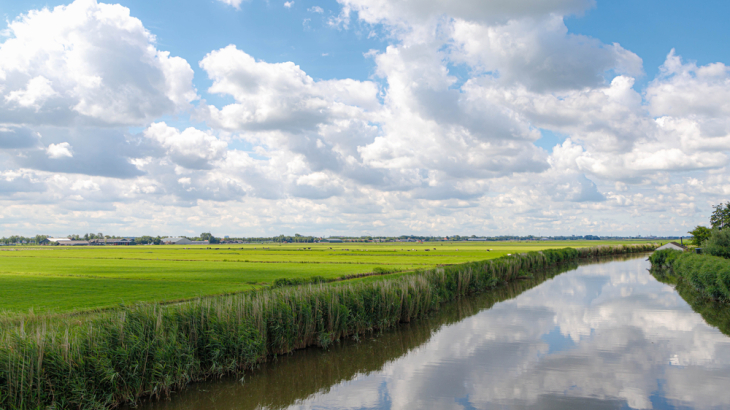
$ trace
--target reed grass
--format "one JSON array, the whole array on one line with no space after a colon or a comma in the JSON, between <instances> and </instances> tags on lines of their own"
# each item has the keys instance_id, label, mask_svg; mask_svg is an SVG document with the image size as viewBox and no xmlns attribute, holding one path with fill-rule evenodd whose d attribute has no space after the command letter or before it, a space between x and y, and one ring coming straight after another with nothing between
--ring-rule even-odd
<instances>
[{"instance_id":1,"label":"reed grass","mask_svg":"<svg viewBox=\"0 0 730 410\"><path fill-rule=\"evenodd\" d=\"M590 257L651 251L657 247L653 244L543 250L483 261L436 268L370 282L288 286L229 296L201 298L172 305L140 304L87 316L29 316L4 322L0 331L0 409L98 409L113 408L125 403L136 403L142 397L161 398L193 381L235 373L249 369L275 355L281 355L312 345L327 347L340 338L388 328L420 318L438 309L441 304L470 294L487 290L557 264Z\"/></svg>"}]
</instances>

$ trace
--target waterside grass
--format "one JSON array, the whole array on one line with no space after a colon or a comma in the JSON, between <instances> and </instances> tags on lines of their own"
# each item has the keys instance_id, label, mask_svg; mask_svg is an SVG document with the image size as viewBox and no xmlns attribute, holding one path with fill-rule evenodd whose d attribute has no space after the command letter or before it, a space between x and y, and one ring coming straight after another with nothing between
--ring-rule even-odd
<instances>
[{"instance_id":1,"label":"waterside grass","mask_svg":"<svg viewBox=\"0 0 730 410\"><path fill-rule=\"evenodd\" d=\"M658 271L665 276L673 276L680 280L685 281L706 296L724 303L730 302L730 260L721 257L667 249L654 252L649 259L652 264L652 270Z\"/></svg>"},{"instance_id":2,"label":"waterside grass","mask_svg":"<svg viewBox=\"0 0 730 410\"><path fill-rule=\"evenodd\" d=\"M284 287L228 296L201 298L171 305L139 304L93 315L53 316L33 316L0 323L0 409L61 409L72 408L95 409L113 408L125 403L136 403L142 397L160 398L192 381L242 372L272 357L313 345L327 347L340 338L388 328L420 318L438 309L442 303L487 290L553 266L582 258L650 251L656 248L656 244L606 246L577 249L552 249L414 272L391 278L384 276L379 280Z\"/></svg>"}]
</instances>

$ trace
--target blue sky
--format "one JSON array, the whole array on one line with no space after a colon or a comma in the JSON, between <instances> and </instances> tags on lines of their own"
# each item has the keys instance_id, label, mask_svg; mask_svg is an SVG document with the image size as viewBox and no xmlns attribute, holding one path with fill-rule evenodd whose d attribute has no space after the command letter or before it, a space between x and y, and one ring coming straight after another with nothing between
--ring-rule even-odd
<instances>
[{"instance_id":1,"label":"blue sky","mask_svg":"<svg viewBox=\"0 0 730 410\"><path fill-rule=\"evenodd\" d=\"M617 42L638 54L643 60L648 79L654 78L669 52L673 48L686 59L696 61L701 65L717 62L729 63L730 59L730 50L723 45L730 36L730 27L727 23L726 17L730 11L730 3L719 0L711 0L695 2L673 0L669 1L647 0L615 0L613 1L599 1L595 9L589 10L585 15L569 18L566 22L568 27L572 32L584 34L597 38L607 43Z\"/></svg>"},{"instance_id":2,"label":"blue sky","mask_svg":"<svg viewBox=\"0 0 730 410\"><path fill-rule=\"evenodd\" d=\"M726 175L730 139L727 38L727 2L563 0L500 3L466 0L461 2L358 0L316 1L235 1L120 1L113 7L91 0L50 2L1 2L0 9L6 21L0 51L0 199L7 206L0 216L5 233L62 233L75 228L137 234L141 228L180 234L207 229L228 229L221 234L344 233L616 234L680 234L707 220L711 207L730 194L730 178Z\"/></svg>"},{"instance_id":3,"label":"blue sky","mask_svg":"<svg viewBox=\"0 0 730 410\"><path fill-rule=\"evenodd\" d=\"M205 1L187 0L160 0L156 1L118 1L131 10L131 14L145 22L145 26L156 35L159 47L192 62L201 60L211 50L234 44L257 58L272 62L294 61L313 77L325 79L342 78L367 79L373 74L374 62L362 55L372 49L382 49L394 41L382 33L377 38L367 38L372 28L363 25L350 30L338 30L327 26L327 19L338 14L341 6L333 0L295 1L291 8L284 8L284 1L249 0L242 3L239 10L214 0ZM606 43L616 42L638 54L643 60L647 75L644 80L653 78L672 47L686 59L696 61L701 65L717 62L730 63L730 52L724 40L730 39L730 26L726 23L730 11L730 3L719 0L692 2L676 0L614 0L597 2L596 6L579 15L567 17L566 24L571 32L595 37ZM67 4L63 1L40 2L3 0L0 5L4 19L9 21L28 10ZM195 85L202 91L210 84L203 72L195 78ZM314 6L324 9L322 14L308 12ZM311 19L308 27L304 26L304 19ZM201 72L195 64L191 64L196 71Z\"/></svg>"}]
</instances>

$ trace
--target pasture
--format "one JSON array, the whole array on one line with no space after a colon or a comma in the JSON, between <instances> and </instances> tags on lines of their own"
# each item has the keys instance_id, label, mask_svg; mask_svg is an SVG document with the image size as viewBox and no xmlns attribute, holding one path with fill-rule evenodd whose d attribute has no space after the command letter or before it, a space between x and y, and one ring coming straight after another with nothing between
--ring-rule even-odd
<instances>
[{"instance_id":1,"label":"pasture","mask_svg":"<svg viewBox=\"0 0 730 410\"><path fill-rule=\"evenodd\" d=\"M143 302L167 302L203 296L234 293L269 286L278 278L305 279L317 276L332 279L371 273L379 268L391 271L407 271L443 265L490 259L509 254L553 248L595 246L599 245L641 243L637 241L552 241L532 242L440 242L412 243L272 244L188 246L74 247L0 247L0 311L13 314L31 311L38 313L82 311Z\"/></svg>"}]
</instances>

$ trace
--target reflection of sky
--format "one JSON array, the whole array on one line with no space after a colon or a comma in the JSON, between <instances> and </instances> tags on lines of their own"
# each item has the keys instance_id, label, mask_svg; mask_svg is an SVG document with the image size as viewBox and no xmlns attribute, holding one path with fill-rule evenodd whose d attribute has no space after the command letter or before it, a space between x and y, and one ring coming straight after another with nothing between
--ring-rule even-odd
<instances>
[{"instance_id":1,"label":"reflection of sky","mask_svg":"<svg viewBox=\"0 0 730 410\"><path fill-rule=\"evenodd\" d=\"M332 387L328 392L310 397L291 409L623 409L730 408L730 339L708 325L668 286L654 280L646 270L648 263L643 258L600 265L588 265L550 280L512 300L504 302L460 322L443 328L424 345L387 365L380 371Z\"/></svg>"},{"instance_id":2,"label":"reflection of sky","mask_svg":"<svg viewBox=\"0 0 730 410\"><path fill-rule=\"evenodd\" d=\"M576 346L576 343L569 337L562 334L559 327L557 326L551 331L541 336L540 339L548 345L548 349L547 354L552 354L570 349Z\"/></svg>"}]
</instances>

